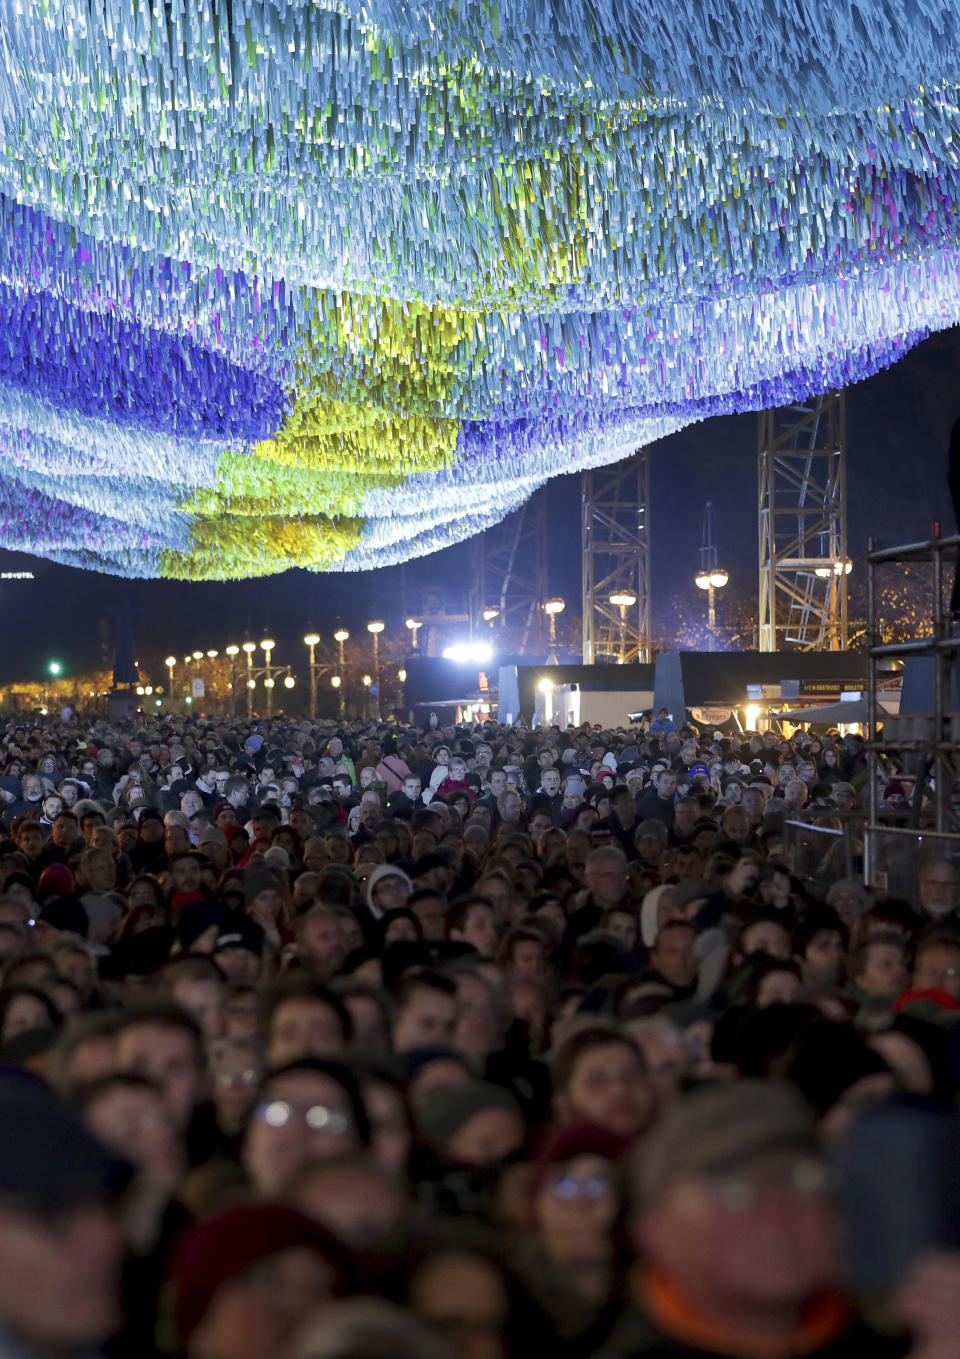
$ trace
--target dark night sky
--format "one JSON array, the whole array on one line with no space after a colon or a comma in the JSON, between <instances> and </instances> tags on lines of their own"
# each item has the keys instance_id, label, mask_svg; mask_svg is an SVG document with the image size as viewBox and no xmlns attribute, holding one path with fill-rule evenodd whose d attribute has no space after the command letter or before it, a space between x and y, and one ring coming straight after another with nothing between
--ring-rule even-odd
<instances>
[{"instance_id":1,"label":"dark night sky","mask_svg":"<svg viewBox=\"0 0 960 1359\"><path fill-rule=\"evenodd\" d=\"M403 571L395 568L344 576L297 571L264 580L222 584L119 580L52 564L20 554L0 553L2 570L34 570L35 582L0 582L0 614L4 644L0 650L0 682L40 677L45 661L55 655L69 670L97 666L103 655L103 620L120 604L133 607L135 634L142 657L223 645L269 631L277 638L277 661L301 663L302 633L312 627L328 635L339 620L356 632L370 616L401 619ZM894 368L850 389L847 402L849 533L855 564L871 531L881 543L903 542L926 536L933 520L942 519L945 534L955 529L945 482L947 436L960 411L960 329L931 337ZM756 415L717 418L689 428L654 446L652 470L652 532L654 612L669 593L686 584L696 567L705 499L713 500L715 536L732 581L754 579L756 571ZM579 479L560 477L539 494L549 497L551 590L572 600L579 595ZM412 594L423 584L468 576L468 552L461 546L408 565L405 580Z\"/></svg>"}]
</instances>

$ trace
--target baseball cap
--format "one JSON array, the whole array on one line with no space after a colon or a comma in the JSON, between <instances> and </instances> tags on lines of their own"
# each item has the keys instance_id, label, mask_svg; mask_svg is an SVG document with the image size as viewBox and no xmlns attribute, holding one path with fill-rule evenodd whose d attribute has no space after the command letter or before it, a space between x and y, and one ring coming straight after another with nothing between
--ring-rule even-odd
<instances>
[{"instance_id":1,"label":"baseball cap","mask_svg":"<svg viewBox=\"0 0 960 1359\"><path fill-rule=\"evenodd\" d=\"M651 1132L640 1142L634 1179L635 1190L640 1202L651 1202L679 1184L723 1175L750 1163L756 1157L769 1150L787 1147L802 1147L814 1151L816 1145L814 1113L796 1088L786 1081L746 1079L731 1085L701 1087L668 1106Z\"/></svg>"}]
</instances>

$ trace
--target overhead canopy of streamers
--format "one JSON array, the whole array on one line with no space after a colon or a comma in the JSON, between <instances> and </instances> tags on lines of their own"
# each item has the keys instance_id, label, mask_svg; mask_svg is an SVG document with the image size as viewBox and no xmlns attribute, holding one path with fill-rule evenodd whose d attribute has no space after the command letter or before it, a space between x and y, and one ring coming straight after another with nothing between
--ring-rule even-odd
<instances>
[{"instance_id":1,"label":"overhead canopy of streamers","mask_svg":"<svg viewBox=\"0 0 960 1359\"><path fill-rule=\"evenodd\" d=\"M0 0L0 545L125 576L233 579L289 569L355 570L428 553L495 523L553 475L617 461L639 447L708 415L777 405L873 374L932 331L960 321L960 10L952 0L345 0Z\"/></svg>"}]
</instances>

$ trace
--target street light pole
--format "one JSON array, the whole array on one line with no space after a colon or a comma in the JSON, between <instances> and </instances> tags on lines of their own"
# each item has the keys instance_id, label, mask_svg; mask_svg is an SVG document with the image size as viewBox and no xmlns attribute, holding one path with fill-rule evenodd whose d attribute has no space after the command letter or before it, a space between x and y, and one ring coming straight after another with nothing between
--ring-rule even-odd
<instances>
[{"instance_id":1,"label":"street light pole","mask_svg":"<svg viewBox=\"0 0 960 1359\"><path fill-rule=\"evenodd\" d=\"M253 696L256 685L253 675L253 654L256 650L256 644L252 642L246 642L242 645L242 649L246 655L247 667L247 716L249 720L253 715Z\"/></svg>"},{"instance_id":2,"label":"street light pole","mask_svg":"<svg viewBox=\"0 0 960 1359\"><path fill-rule=\"evenodd\" d=\"M304 636L303 640L309 651L310 693L310 719L315 721L317 713L317 671L315 655L315 649L320 640L319 634L311 633Z\"/></svg>"},{"instance_id":3,"label":"street light pole","mask_svg":"<svg viewBox=\"0 0 960 1359\"><path fill-rule=\"evenodd\" d=\"M339 699L339 716L342 721L345 717L346 701L344 658L344 644L350 635L346 629L340 628L333 635L338 644L338 660L340 683L337 687Z\"/></svg>"},{"instance_id":4,"label":"street light pole","mask_svg":"<svg viewBox=\"0 0 960 1359\"><path fill-rule=\"evenodd\" d=\"M231 644L225 648L225 653L230 659L231 674L230 683L230 712L233 717L237 717L237 680L238 676L236 659L239 654L239 646Z\"/></svg>"},{"instance_id":5,"label":"street light pole","mask_svg":"<svg viewBox=\"0 0 960 1359\"><path fill-rule=\"evenodd\" d=\"M624 663L626 655L626 610L637 604L637 595L631 591L624 591L609 595L610 603L617 607L619 611L620 627L620 648L619 663Z\"/></svg>"},{"instance_id":6,"label":"street light pole","mask_svg":"<svg viewBox=\"0 0 960 1359\"><path fill-rule=\"evenodd\" d=\"M565 609L565 601L561 598L554 598L546 601L543 607L548 616L549 630L549 661L556 662L556 616Z\"/></svg>"},{"instance_id":7,"label":"street light pole","mask_svg":"<svg viewBox=\"0 0 960 1359\"><path fill-rule=\"evenodd\" d=\"M714 650L716 641L716 618L715 591L728 583L728 572L719 565L717 548L713 540L712 503L708 500L705 505L702 545L699 551L700 563L695 579L696 587L707 591L708 603L708 629L709 633L708 650Z\"/></svg>"},{"instance_id":8,"label":"street light pole","mask_svg":"<svg viewBox=\"0 0 960 1359\"><path fill-rule=\"evenodd\" d=\"M273 639L263 639L260 645L266 656L264 685L267 691L266 708L266 714L268 718L272 716L274 679L271 667L272 651L275 645Z\"/></svg>"},{"instance_id":9,"label":"street light pole","mask_svg":"<svg viewBox=\"0 0 960 1359\"><path fill-rule=\"evenodd\" d=\"M176 663L176 657L171 654L165 660L165 664L168 668L169 682L168 690L170 697L170 705L172 710L173 705L174 687L174 670Z\"/></svg>"},{"instance_id":10,"label":"street light pole","mask_svg":"<svg viewBox=\"0 0 960 1359\"><path fill-rule=\"evenodd\" d=\"M382 720L383 714L379 643L379 638L385 627L384 621L379 620L373 620L367 623L367 630L372 634L373 642L374 674L377 687L377 702L376 707L378 719Z\"/></svg>"}]
</instances>

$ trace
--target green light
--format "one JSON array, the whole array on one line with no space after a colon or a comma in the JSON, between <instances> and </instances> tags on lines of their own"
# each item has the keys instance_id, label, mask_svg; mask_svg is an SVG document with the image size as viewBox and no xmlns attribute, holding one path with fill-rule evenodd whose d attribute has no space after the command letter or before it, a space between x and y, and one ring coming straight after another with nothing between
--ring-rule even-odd
<instances>
[{"instance_id":1,"label":"green light","mask_svg":"<svg viewBox=\"0 0 960 1359\"><path fill-rule=\"evenodd\" d=\"M61 675L62 669L61 663L55 660L51 660L48 664L47 668L49 673L53 676Z\"/></svg>"}]
</instances>

